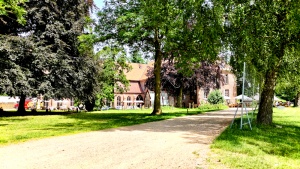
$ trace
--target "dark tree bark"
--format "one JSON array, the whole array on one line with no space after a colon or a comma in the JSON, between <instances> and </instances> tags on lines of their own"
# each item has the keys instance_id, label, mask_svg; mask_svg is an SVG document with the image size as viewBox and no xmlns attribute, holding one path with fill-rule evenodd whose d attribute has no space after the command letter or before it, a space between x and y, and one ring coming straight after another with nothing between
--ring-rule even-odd
<instances>
[{"instance_id":1,"label":"dark tree bark","mask_svg":"<svg viewBox=\"0 0 300 169\"><path fill-rule=\"evenodd\" d=\"M91 101L86 101L85 104L85 109L88 111L93 111L93 109L95 105L95 100L94 99Z\"/></svg>"},{"instance_id":2,"label":"dark tree bark","mask_svg":"<svg viewBox=\"0 0 300 169\"><path fill-rule=\"evenodd\" d=\"M25 114L26 110L25 109L25 104L26 96L23 94L21 94L21 95L18 108L17 113L21 115Z\"/></svg>"},{"instance_id":3,"label":"dark tree bark","mask_svg":"<svg viewBox=\"0 0 300 169\"><path fill-rule=\"evenodd\" d=\"M295 99L294 107L299 107L299 102L300 104L299 100L300 102L300 92L298 92Z\"/></svg>"},{"instance_id":4,"label":"dark tree bark","mask_svg":"<svg viewBox=\"0 0 300 169\"><path fill-rule=\"evenodd\" d=\"M183 85L182 83L179 89L179 93L177 97L177 107L182 108L182 104L183 90Z\"/></svg>"},{"instance_id":5,"label":"dark tree bark","mask_svg":"<svg viewBox=\"0 0 300 169\"><path fill-rule=\"evenodd\" d=\"M161 74L160 76L161 70L162 56L162 52L161 52L159 39L158 34L158 30L156 30L156 39L154 43L155 47L155 60L154 67L155 85L156 83L154 90L155 93L154 106L153 112L150 114L154 115L158 115L162 113L160 101L161 83Z\"/></svg>"},{"instance_id":6,"label":"dark tree bark","mask_svg":"<svg viewBox=\"0 0 300 169\"><path fill-rule=\"evenodd\" d=\"M265 80L265 84L262 90L261 98L258 111L257 119L257 123L263 125L270 125L272 124L273 106L274 95L276 83L277 75L277 73L276 69L270 69L266 74Z\"/></svg>"}]
</instances>

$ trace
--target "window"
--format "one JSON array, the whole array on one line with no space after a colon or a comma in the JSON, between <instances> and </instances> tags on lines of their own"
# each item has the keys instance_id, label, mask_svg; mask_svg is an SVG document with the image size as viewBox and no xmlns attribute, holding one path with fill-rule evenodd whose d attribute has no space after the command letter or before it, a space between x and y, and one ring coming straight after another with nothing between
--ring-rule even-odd
<instances>
[{"instance_id":1,"label":"window","mask_svg":"<svg viewBox=\"0 0 300 169\"><path fill-rule=\"evenodd\" d=\"M117 106L121 106L121 97L119 95L117 98Z\"/></svg>"},{"instance_id":2,"label":"window","mask_svg":"<svg viewBox=\"0 0 300 169\"><path fill-rule=\"evenodd\" d=\"M225 84L227 85L229 83L228 74L226 74L225 77Z\"/></svg>"},{"instance_id":3,"label":"window","mask_svg":"<svg viewBox=\"0 0 300 169\"><path fill-rule=\"evenodd\" d=\"M229 89L226 89L225 92L225 96L229 97Z\"/></svg>"},{"instance_id":4,"label":"window","mask_svg":"<svg viewBox=\"0 0 300 169\"><path fill-rule=\"evenodd\" d=\"M127 98L127 106L131 106L131 97L129 95Z\"/></svg>"},{"instance_id":5,"label":"window","mask_svg":"<svg viewBox=\"0 0 300 169\"><path fill-rule=\"evenodd\" d=\"M143 101L143 97L140 95L138 95L136 99L136 101Z\"/></svg>"},{"instance_id":6,"label":"window","mask_svg":"<svg viewBox=\"0 0 300 169\"><path fill-rule=\"evenodd\" d=\"M207 98L209 93L209 89L207 88L205 89L204 90L204 98Z\"/></svg>"},{"instance_id":7,"label":"window","mask_svg":"<svg viewBox=\"0 0 300 169\"><path fill-rule=\"evenodd\" d=\"M140 95L139 94L136 98L136 101L134 102L136 102L138 107L140 107L143 102L143 97Z\"/></svg>"}]
</instances>

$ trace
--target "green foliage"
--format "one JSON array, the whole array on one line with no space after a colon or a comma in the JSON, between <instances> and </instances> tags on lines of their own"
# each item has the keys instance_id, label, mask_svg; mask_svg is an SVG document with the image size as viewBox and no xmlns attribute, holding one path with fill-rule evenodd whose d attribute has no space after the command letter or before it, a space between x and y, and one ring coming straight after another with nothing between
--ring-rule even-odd
<instances>
[{"instance_id":1,"label":"green foliage","mask_svg":"<svg viewBox=\"0 0 300 169\"><path fill-rule=\"evenodd\" d=\"M131 58L129 58L130 62L133 63L140 63L145 64L146 62L143 57L141 53L142 52L137 51L132 54Z\"/></svg>"},{"instance_id":2,"label":"green foliage","mask_svg":"<svg viewBox=\"0 0 300 169\"><path fill-rule=\"evenodd\" d=\"M227 10L226 13L225 29L228 36L224 36L224 42L226 42L230 51L232 51L231 62L232 67L242 73L243 62L253 70L253 74L261 83L261 93L262 97L260 103L258 117L257 119L259 123L271 125L272 121L272 98L274 94L274 90L278 77L287 73L292 69L295 69L299 63L298 55L299 47L299 38L297 38L300 32L300 30L296 29L296 25L300 25L300 14L298 11L300 7L299 3L295 1L254 1L250 0L242 1L237 1L233 0L225 5Z\"/></svg>"},{"instance_id":3,"label":"green foliage","mask_svg":"<svg viewBox=\"0 0 300 169\"><path fill-rule=\"evenodd\" d=\"M299 87L299 83L294 83L294 82L287 79L279 79L277 84L276 87L275 91L276 95L286 100L288 100L290 101L296 98L299 90L300 90L298 87Z\"/></svg>"},{"instance_id":4,"label":"green foliage","mask_svg":"<svg viewBox=\"0 0 300 169\"><path fill-rule=\"evenodd\" d=\"M45 58L40 56L45 55L48 50L47 49L41 50L43 48L38 48L31 38L25 38L17 36L0 36L0 40L3 44L0 48L0 52L1 56L0 61L0 68L2 72L0 75L0 91L12 96L19 95L22 93L25 95L36 95L38 91L41 91L45 85L47 85L43 64Z\"/></svg>"},{"instance_id":5,"label":"green foliage","mask_svg":"<svg viewBox=\"0 0 300 169\"><path fill-rule=\"evenodd\" d=\"M0 51L1 56L0 61L1 68L0 83L0 92L6 93L10 95L21 95L34 96L38 94L44 94L46 98L53 97L72 97L90 94L90 85L93 81L92 74L96 71L93 68L95 64L87 57L80 55L78 48L79 43L77 37L83 32L84 20L88 10L84 0L52 1L45 1L31 0L25 3L25 8L27 11L26 19L28 22L24 26L16 24L12 25L10 29L5 29L0 36L0 40L1 44Z\"/></svg>"},{"instance_id":6,"label":"green foliage","mask_svg":"<svg viewBox=\"0 0 300 169\"><path fill-rule=\"evenodd\" d=\"M94 80L90 87L92 92L88 97L84 97L88 95L82 95L81 99L86 102L86 104L90 105L89 111L93 110L94 106L100 108L109 102L114 100L114 93L118 92L122 93L127 90L128 84L129 86L129 81L126 79L125 72L130 70L132 68L128 65L127 61L125 49L121 47L117 47L117 45L112 45L104 46L101 50L94 54L94 44L96 40L95 34L89 33L80 36L79 37L80 44L79 49L80 53L84 54L94 59L92 60L97 64L92 67L96 70L92 77Z\"/></svg>"},{"instance_id":7,"label":"green foliage","mask_svg":"<svg viewBox=\"0 0 300 169\"><path fill-rule=\"evenodd\" d=\"M98 22L95 31L97 38L97 42L107 43L116 42L120 45L127 45L131 51L141 51L146 56L153 56L155 60L155 66L154 70L155 78L155 85L154 90L156 94L154 104L154 114L161 112L160 101L160 88L161 84L160 80L161 64L162 60L171 56L175 59L181 69L181 72L185 74L192 73L190 68L195 63L205 60L216 59L222 44L220 37L223 31L222 27L223 9L218 0L211 0L211 6L205 0L195 1L164 1L150 0L146 1L132 0L125 3L117 0L108 0L105 7L98 13Z\"/></svg>"},{"instance_id":8,"label":"green foliage","mask_svg":"<svg viewBox=\"0 0 300 169\"><path fill-rule=\"evenodd\" d=\"M225 102L223 101L225 101L221 91L219 90L213 90L208 96L207 101L211 104L220 104Z\"/></svg>"},{"instance_id":9,"label":"green foliage","mask_svg":"<svg viewBox=\"0 0 300 169\"><path fill-rule=\"evenodd\" d=\"M300 77L298 74L298 67L293 65L299 65L300 62L299 51L293 51L291 54L295 56L288 56L285 60L284 65L285 63L285 69L280 72L275 91L277 95L281 97L286 100L298 100L299 95L298 95L300 92ZM293 60L290 59L290 57L293 57Z\"/></svg>"},{"instance_id":10,"label":"green foliage","mask_svg":"<svg viewBox=\"0 0 300 169\"><path fill-rule=\"evenodd\" d=\"M114 101L114 93L117 92L122 93L127 90L127 89L129 85L129 81L126 79L125 72L131 70L131 67L128 65L126 55L123 48L113 48L105 47L95 55L99 58L97 60L99 64L98 81L98 88L100 89L97 93L95 98L96 100L96 106L101 108L105 103L106 102L110 101Z\"/></svg>"},{"instance_id":11,"label":"green foliage","mask_svg":"<svg viewBox=\"0 0 300 169\"><path fill-rule=\"evenodd\" d=\"M17 22L24 25L26 22L24 15L26 14L26 10L21 6L25 4L24 3L28 1L29 0L1 0L0 3L0 25L3 24L7 24L7 22L11 22L12 21L7 21L7 18L12 19L16 19Z\"/></svg>"},{"instance_id":12,"label":"green foliage","mask_svg":"<svg viewBox=\"0 0 300 169\"><path fill-rule=\"evenodd\" d=\"M298 168L300 164L300 151L299 153L300 145L299 137L300 133L300 121L299 108L292 108L278 109L274 108L274 126L259 126L254 123L252 125L253 129L251 130L246 129L240 130L239 127L239 123L231 128L227 128L213 143L211 147L214 155L209 157L212 168L264 168L278 168L282 169L287 168ZM236 157L238 153L239 158Z\"/></svg>"}]
</instances>

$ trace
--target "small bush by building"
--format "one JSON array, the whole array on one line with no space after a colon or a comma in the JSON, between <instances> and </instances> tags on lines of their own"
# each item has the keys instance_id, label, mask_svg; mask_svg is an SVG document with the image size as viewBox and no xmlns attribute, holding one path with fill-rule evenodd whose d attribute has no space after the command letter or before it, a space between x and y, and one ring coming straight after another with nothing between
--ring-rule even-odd
<instances>
[{"instance_id":1,"label":"small bush by building","mask_svg":"<svg viewBox=\"0 0 300 169\"><path fill-rule=\"evenodd\" d=\"M223 95L222 97L222 92L219 90L213 90L208 96L207 101L211 104L220 104L225 102Z\"/></svg>"}]
</instances>

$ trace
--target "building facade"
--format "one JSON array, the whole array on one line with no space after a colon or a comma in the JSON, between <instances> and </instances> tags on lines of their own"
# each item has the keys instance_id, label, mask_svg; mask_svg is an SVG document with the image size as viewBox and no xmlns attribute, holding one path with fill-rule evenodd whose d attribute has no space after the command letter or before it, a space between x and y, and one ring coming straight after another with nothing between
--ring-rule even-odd
<instances>
[{"instance_id":1,"label":"building facade","mask_svg":"<svg viewBox=\"0 0 300 169\"><path fill-rule=\"evenodd\" d=\"M130 82L128 90L126 92L122 93L115 92L114 101L112 104L113 107L117 109L127 109L138 108L142 106L142 105L146 105L149 106L151 97L149 91L148 93L145 87L145 84L148 77L146 75L149 68L154 66L153 64L155 63L151 62L147 63L149 64L130 63L132 70L128 72L125 73L126 77L129 81Z\"/></svg>"}]
</instances>

